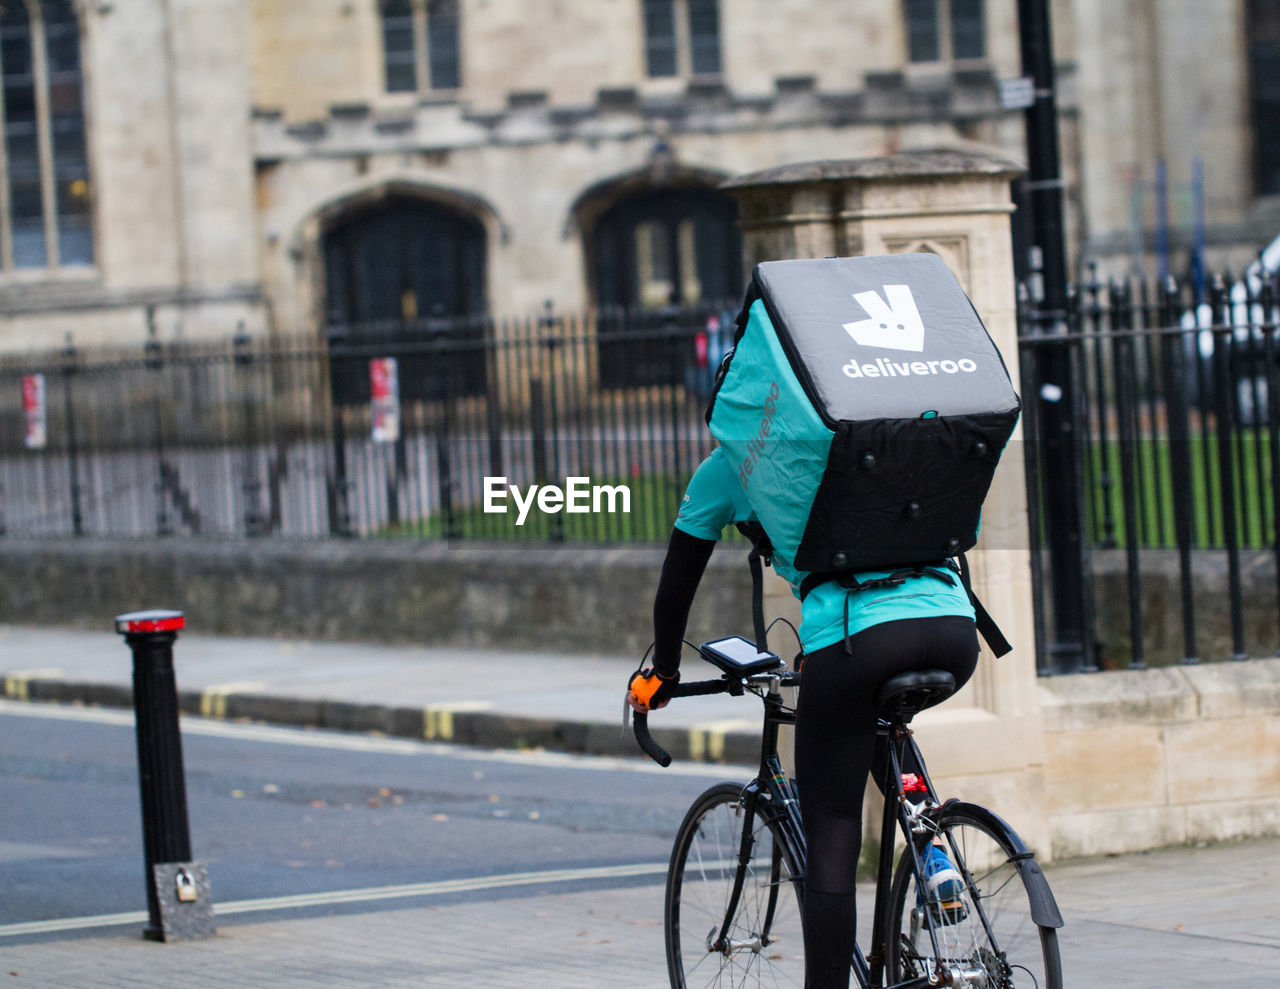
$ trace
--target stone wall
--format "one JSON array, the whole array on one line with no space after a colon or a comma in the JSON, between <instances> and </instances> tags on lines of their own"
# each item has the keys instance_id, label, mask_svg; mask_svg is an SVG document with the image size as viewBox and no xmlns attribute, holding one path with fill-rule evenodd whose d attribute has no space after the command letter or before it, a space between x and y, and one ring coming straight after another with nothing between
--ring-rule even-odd
<instances>
[{"instance_id":1,"label":"stone wall","mask_svg":"<svg viewBox=\"0 0 1280 989\"><path fill-rule=\"evenodd\" d=\"M1180 573L1177 550L1143 550L1139 555L1138 590L1145 663L1152 665L1178 665L1188 654L1184 642ZM1227 554L1224 550L1202 550L1193 552L1191 566L1195 647L1190 656L1208 662L1230 658L1234 654ZM1094 550L1091 555L1097 636L1100 648L1099 665L1106 669L1124 669L1132 659L1128 567L1124 550ZM1257 658L1280 655L1276 570L1275 552L1254 550L1240 553L1241 617L1244 636L1243 653Z\"/></svg>"},{"instance_id":2,"label":"stone wall","mask_svg":"<svg viewBox=\"0 0 1280 989\"><path fill-rule=\"evenodd\" d=\"M1192 223L1190 193L1194 158L1204 159L1205 207L1210 249L1236 269L1256 259L1244 246L1252 238L1259 247L1275 236L1275 227L1251 213L1257 203L1252 172L1248 50L1245 5L1241 0L1208 0L1193 7L1176 0L1074 0L1072 22L1078 71L1074 76L1075 100L1084 110L1080 117L1081 181L1088 194L1082 199L1086 255L1111 259L1119 276L1134 236L1123 218L1136 209L1148 252L1153 248L1159 205L1155 185L1157 161L1167 163L1175 273L1190 244ZM1221 252L1225 225L1240 225L1233 235L1243 241L1233 255Z\"/></svg>"},{"instance_id":3,"label":"stone wall","mask_svg":"<svg viewBox=\"0 0 1280 989\"><path fill-rule=\"evenodd\" d=\"M642 4L633 0L600 0L594 3L564 3L557 0L528 0L520 4L469 2L460 3L461 91L435 93L435 98L463 97L477 113L505 110L512 94L542 92L550 106L579 107L593 103L599 91L633 86L673 102L685 91L686 77L647 78ZM735 0L719 4L721 72L714 81L745 97L772 97L778 80L808 79L822 92L847 93L862 88L865 77L903 71L907 42L899 0L867 0L859 4L823 5L801 0ZM245 0L251 20L255 106L280 108L291 123L323 117L330 106L368 100L387 106L414 104L418 95L384 92L380 25L375 0L309 0L304 6L271 0ZM1005 76L1017 75L1019 64L1015 3L1001 0L990 5L986 62ZM929 77L936 94L949 63L911 65L913 75Z\"/></svg>"},{"instance_id":4,"label":"stone wall","mask_svg":"<svg viewBox=\"0 0 1280 989\"><path fill-rule=\"evenodd\" d=\"M661 548L563 548L366 541L38 540L0 538L0 623L30 622L98 628L115 614L144 607L174 607L189 612L192 627L214 635L259 635L397 643L433 642L537 648L544 645L577 653L642 650L649 644L649 604L663 556ZM718 548L696 605L690 636L750 630L749 577L741 544ZM1143 632L1152 664L1177 665L1182 657L1177 574L1172 552L1143 552ZM1196 553L1198 655L1208 666L1231 655L1225 562L1219 553ZM1107 668L1123 670L1128 661L1129 622L1121 554L1094 552L1093 576ZM1272 554L1248 554L1245 559L1246 652L1255 658L1275 656L1279 647ZM788 613L789 589L778 581L774 613Z\"/></svg>"},{"instance_id":5,"label":"stone wall","mask_svg":"<svg viewBox=\"0 0 1280 989\"><path fill-rule=\"evenodd\" d=\"M1040 680L1038 694L1045 725L1045 798L1054 857L1120 852L1198 840L1210 841L1280 832L1280 660L1274 658L1167 669L1071 676Z\"/></svg>"},{"instance_id":6,"label":"stone wall","mask_svg":"<svg viewBox=\"0 0 1280 989\"><path fill-rule=\"evenodd\" d=\"M661 548L600 549L465 545L452 547L440 543L150 540L131 542L101 540L39 541L0 539L0 622L108 628L115 614L154 607L184 610L193 633L233 636L270 636L338 641L496 646L575 654L642 655L652 639L651 603L663 557ZM749 581L744 548L725 546L714 554L691 617L689 639L751 631Z\"/></svg>"},{"instance_id":7,"label":"stone wall","mask_svg":"<svg viewBox=\"0 0 1280 989\"><path fill-rule=\"evenodd\" d=\"M287 108L259 107L254 121L263 287L281 330L308 329L323 323L324 276L323 234L336 219L391 192L462 209L486 227L487 306L501 315L539 311L548 298L561 308L580 308L594 301L588 273L592 216L627 189L688 186L710 188L733 175L800 159L887 155L899 148L972 142L1017 147L997 109L994 76L982 72L971 78L947 76L941 91L897 71L879 80L876 87L829 97L808 78L762 96L747 97L721 86L665 94L643 84L593 92L587 102L564 106L545 90L516 94L511 103L483 114L468 102L448 99L395 107L382 98L331 108L320 119L292 123ZM531 187L530 175L553 175L556 181ZM948 94L929 103L929 92Z\"/></svg>"}]
</instances>

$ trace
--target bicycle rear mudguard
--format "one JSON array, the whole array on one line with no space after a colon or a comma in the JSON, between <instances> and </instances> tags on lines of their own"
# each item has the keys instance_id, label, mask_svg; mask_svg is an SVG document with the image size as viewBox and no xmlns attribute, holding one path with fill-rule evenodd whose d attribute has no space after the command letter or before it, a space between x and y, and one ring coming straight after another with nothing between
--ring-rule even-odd
<instances>
[{"instance_id":1,"label":"bicycle rear mudguard","mask_svg":"<svg viewBox=\"0 0 1280 989\"><path fill-rule=\"evenodd\" d=\"M1016 851L1012 859L1023 880L1028 893L1031 916L1035 924L1042 927L1059 928L1064 927L1064 921L1046 878L1031 852L1015 831L1000 817L984 807L952 799L945 802L939 809L939 816L947 812L965 815L985 825L1002 838Z\"/></svg>"}]
</instances>

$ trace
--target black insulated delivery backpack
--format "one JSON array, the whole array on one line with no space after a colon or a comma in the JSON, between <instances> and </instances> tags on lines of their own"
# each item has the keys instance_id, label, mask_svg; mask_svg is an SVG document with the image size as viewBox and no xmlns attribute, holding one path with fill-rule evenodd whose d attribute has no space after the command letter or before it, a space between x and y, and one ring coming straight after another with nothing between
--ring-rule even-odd
<instances>
[{"instance_id":1,"label":"black insulated delivery backpack","mask_svg":"<svg viewBox=\"0 0 1280 989\"><path fill-rule=\"evenodd\" d=\"M826 574L895 569L944 561L975 545L981 508L1001 454L1016 425L1021 405L1003 360L967 296L942 259L931 253L777 261L757 264L737 324L734 350L722 367L707 412L707 423L734 467L748 499L774 548L790 556L798 570Z\"/></svg>"}]
</instances>

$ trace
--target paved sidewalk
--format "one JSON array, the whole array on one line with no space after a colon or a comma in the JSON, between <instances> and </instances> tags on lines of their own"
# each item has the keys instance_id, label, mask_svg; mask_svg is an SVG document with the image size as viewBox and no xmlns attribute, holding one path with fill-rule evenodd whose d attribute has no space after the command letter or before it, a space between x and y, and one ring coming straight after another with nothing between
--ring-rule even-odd
<instances>
[{"instance_id":1,"label":"paved sidewalk","mask_svg":"<svg viewBox=\"0 0 1280 989\"><path fill-rule=\"evenodd\" d=\"M636 887L322 917L220 924L217 936L205 941L156 944L124 929L114 936L17 946L0 943L0 985L83 989L261 987L466 987L478 989L655 989L665 987L660 884L646 883ZM1066 985L1072 989L1213 989L1224 986L1260 989L1280 984L1280 901L1274 892L1280 879L1280 841L1180 849L1052 865L1046 870L1067 922L1061 935ZM860 917L868 918L873 890L861 889Z\"/></svg>"},{"instance_id":2,"label":"paved sidewalk","mask_svg":"<svg viewBox=\"0 0 1280 989\"><path fill-rule=\"evenodd\" d=\"M558 891L491 901L260 921L235 916L219 922L219 935L209 941L161 945L143 941L133 929L120 928L105 936L22 945L0 943L0 986L115 987L303 987L322 986L617 987L662 987L661 884L640 880L631 890ZM525 745L614 754L634 754L634 743L619 740L622 689L636 657L571 657L475 650L210 638L188 631L180 635L173 654L184 709L209 715L363 730L505 747ZM1068 986L1083 989L1186 989L1226 985L1260 987L1280 984L1280 841L1261 841L1052 864L1046 869L1067 921L1062 940ZM131 655L110 627L101 632L0 626L0 684L8 698L130 706ZM750 699L692 698L654 717L665 743L678 754L754 762L759 713ZM861 915L869 916L869 888Z\"/></svg>"},{"instance_id":3,"label":"paved sidewalk","mask_svg":"<svg viewBox=\"0 0 1280 989\"><path fill-rule=\"evenodd\" d=\"M211 716L361 731L497 747L537 747L605 755L637 755L633 740L620 738L623 692L638 656L585 657L444 647L413 647L260 639L225 639L183 631L173 647L181 710ZM101 632L0 625L0 696L18 700L40 700L131 707L132 658L124 640L109 626ZM655 734L677 758L711 758L751 764L758 758L759 706L754 700L719 697L685 699L652 718ZM719 675L713 666L687 657L684 671L687 680Z\"/></svg>"}]
</instances>

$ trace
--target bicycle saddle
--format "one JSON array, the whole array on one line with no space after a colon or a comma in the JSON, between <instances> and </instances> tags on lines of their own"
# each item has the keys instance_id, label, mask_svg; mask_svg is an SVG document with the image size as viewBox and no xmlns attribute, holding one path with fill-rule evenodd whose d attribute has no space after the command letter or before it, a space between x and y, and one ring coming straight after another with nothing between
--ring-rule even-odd
<instances>
[{"instance_id":1,"label":"bicycle saddle","mask_svg":"<svg viewBox=\"0 0 1280 989\"><path fill-rule=\"evenodd\" d=\"M886 681L877 693L876 702L878 717L891 722L909 723L915 714L946 699L956 691L955 677L949 672L941 670L922 670L900 674Z\"/></svg>"}]
</instances>

